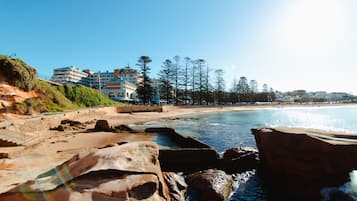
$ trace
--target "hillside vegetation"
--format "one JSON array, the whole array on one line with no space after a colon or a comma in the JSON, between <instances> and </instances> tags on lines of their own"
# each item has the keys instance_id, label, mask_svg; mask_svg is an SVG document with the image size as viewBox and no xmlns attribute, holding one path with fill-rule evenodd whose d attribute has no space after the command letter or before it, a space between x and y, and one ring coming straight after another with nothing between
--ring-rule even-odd
<instances>
[{"instance_id":1,"label":"hillside vegetation","mask_svg":"<svg viewBox=\"0 0 357 201\"><path fill-rule=\"evenodd\" d=\"M8 84L26 91L30 91L35 92L38 96L29 98L22 102L13 102L12 106L6 109L6 111L19 114L28 114L48 112L56 112L72 110L87 107L93 107L101 105L106 106L118 104L103 94L100 94L97 90L80 85L76 86L68 85L58 86L54 86L45 81L38 79L36 74L36 70L28 65L23 60L10 58L6 56L0 55L0 84ZM3 107L2 109L3 113L5 110Z\"/></svg>"}]
</instances>

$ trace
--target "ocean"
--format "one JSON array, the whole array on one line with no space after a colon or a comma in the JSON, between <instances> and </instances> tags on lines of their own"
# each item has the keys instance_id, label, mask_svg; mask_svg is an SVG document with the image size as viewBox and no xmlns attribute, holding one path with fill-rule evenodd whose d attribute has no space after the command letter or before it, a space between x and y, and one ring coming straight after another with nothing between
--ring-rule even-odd
<instances>
[{"instance_id":1,"label":"ocean","mask_svg":"<svg viewBox=\"0 0 357 201\"><path fill-rule=\"evenodd\" d=\"M221 155L226 150L233 147L239 147L243 146L256 147L255 140L250 130L251 128L270 127L282 126L291 127L298 127L357 133L357 106L338 106L334 107L306 107L292 108L264 109L247 111L225 112L210 113L185 116L172 120L168 120L157 122L150 122L145 124L144 127L163 126L174 128L178 132L187 136L195 136L202 141L214 147ZM229 200L235 201L252 200L259 200L263 201L267 200L267 193L262 180L256 174L248 174L247 178L243 179L244 181L237 189Z\"/></svg>"}]
</instances>

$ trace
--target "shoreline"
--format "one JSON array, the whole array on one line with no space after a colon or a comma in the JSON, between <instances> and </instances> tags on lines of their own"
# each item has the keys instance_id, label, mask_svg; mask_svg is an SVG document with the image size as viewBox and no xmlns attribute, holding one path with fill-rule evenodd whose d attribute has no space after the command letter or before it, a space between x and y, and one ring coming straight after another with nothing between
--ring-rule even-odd
<instances>
[{"instance_id":1,"label":"shoreline","mask_svg":"<svg viewBox=\"0 0 357 201\"><path fill-rule=\"evenodd\" d=\"M173 118L191 115L225 112L260 110L266 109L299 108L341 107L350 106L357 107L357 104L320 105L261 105L227 106L206 106L202 107L192 106L184 106L170 107L169 111L165 112L117 113L115 107L90 108L74 111L49 115L45 114L34 116L23 116L11 114L6 115L8 120L0 123L0 135L12 132L21 136L28 135L38 140L30 143L24 142L23 146L12 147L10 150L5 147L0 147L0 153L13 152L14 154L8 158L4 158L0 159L0 178L3 182L0 186L0 193L4 192L14 187L14 184L23 182L34 179L38 175L63 162L68 160L77 154L84 154L94 149L121 142L152 141L151 137L144 134L96 132L88 132L80 130L53 131L49 129L60 125L61 120L68 119L82 122L87 122L87 129L94 128L96 120L102 119L107 120L110 126L116 126L122 124L142 124L147 122L169 120Z\"/></svg>"},{"instance_id":2,"label":"shoreline","mask_svg":"<svg viewBox=\"0 0 357 201\"><path fill-rule=\"evenodd\" d=\"M125 113L116 113L116 107L111 106L109 107L104 107L88 108L72 111L49 114L27 115L5 114L6 116L4 121L0 122L0 127L14 127L16 131L24 132L31 135L31 133L43 134L42 130L48 130L49 128L57 126L62 119L69 119L84 122L102 119L108 120L110 125L128 124L143 124L148 122L166 120L181 116L202 114L226 112L233 112L248 111L263 110L286 109L305 109L328 108L351 107L357 107L357 103L352 103L348 104L278 104L256 105L234 105L212 106L167 106L169 111L159 112L147 112Z\"/></svg>"}]
</instances>

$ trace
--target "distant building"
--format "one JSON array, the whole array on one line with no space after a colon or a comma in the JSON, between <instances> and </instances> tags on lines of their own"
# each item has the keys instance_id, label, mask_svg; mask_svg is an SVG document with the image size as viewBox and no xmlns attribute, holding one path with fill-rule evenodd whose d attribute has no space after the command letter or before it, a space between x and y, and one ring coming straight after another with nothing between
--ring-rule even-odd
<instances>
[{"instance_id":1,"label":"distant building","mask_svg":"<svg viewBox=\"0 0 357 201\"><path fill-rule=\"evenodd\" d=\"M83 79L84 78L88 76L88 74L79 70L79 69L72 66L67 67L59 68L54 69L53 75L51 79L49 80L62 84L75 84L80 83Z\"/></svg>"},{"instance_id":2,"label":"distant building","mask_svg":"<svg viewBox=\"0 0 357 201\"><path fill-rule=\"evenodd\" d=\"M137 97L136 92L137 86L133 84L118 77L118 78L112 80L106 83L105 87L103 89L103 93L105 94L110 98L114 100L121 101L126 101L131 102L136 101Z\"/></svg>"},{"instance_id":3,"label":"distant building","mask_svg":"<svg viewBox=\"0 0 357 201\"><path fill-rule=\"evenodd\" d=\"M132 83L133 84L138 85L143 80L142 73L128 66L122 69L118 69L114 70L115 77L119 77L124 80Z\"/></svg>"},{"instance_id":4,"label":"distant building","mask_svg":"<svg viewBox=\"0 0 357 201\"><path fill-rule=\"evenodd\" d=\"M99 72L93 73L88 75L85 80L85 84L84 85L92 88L99 89L99 85L101 88L102 89L104 89L105 85L110 81L114 79L114 72L111 72L108 71L104 72Z\"/></svg>"}]
</instances>

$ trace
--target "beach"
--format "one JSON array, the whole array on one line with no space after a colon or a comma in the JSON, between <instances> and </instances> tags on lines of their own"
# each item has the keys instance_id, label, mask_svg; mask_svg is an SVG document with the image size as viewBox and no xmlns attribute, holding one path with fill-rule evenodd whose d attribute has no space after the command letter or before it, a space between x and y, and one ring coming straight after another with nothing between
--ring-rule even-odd
<instances>
[{"instance_id":1,"label":"beach","mask_svg":"<svg viewBox=\"0 0 357 201\"><path fill-rule=\"evenodd\" d=\"M145 141L151 141L152 137L139 133L133 134L125 132L118 133L104 132L89 132L86 130L94 128L96 121L102 119L107 120L110 126L114 127L120 125L140 124L151 121L168 120L178 118L186 115L236 111L242 111L268 109L276 108L317 107L338 107L347 105L246 105L242 106L235 106L197 107L193 106L179 107L170 106L163 112L116 113L116 107L109 107L89 108L76 111L26 116L22 116L11 114L6 114L6 120L2 122L0 127L3 132L12 132L21 135L31 136L27 142L24 136L23 146L0 148L0 152L6 152L11 157L0 159L0 176L1 182L0 189L0 193L3 193L19 184L33 179L40 174L68 160L77 154L84 155L93 149L120 142ZM86 124L86 129L55 131L50 129L59 125L61 121L67 119L74 120Z\"/></svg>"}]
</instances>

